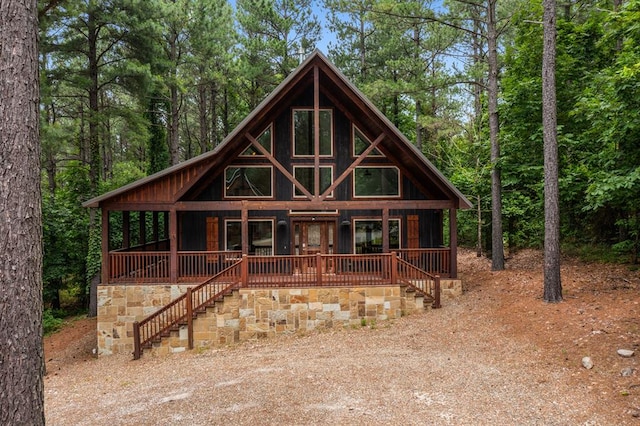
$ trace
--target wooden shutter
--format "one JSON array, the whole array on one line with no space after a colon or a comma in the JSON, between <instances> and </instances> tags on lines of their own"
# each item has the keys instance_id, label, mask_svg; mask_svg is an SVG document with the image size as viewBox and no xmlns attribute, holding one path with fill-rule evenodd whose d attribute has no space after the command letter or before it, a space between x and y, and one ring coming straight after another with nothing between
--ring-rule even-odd
<instances>
[{"instance_id":1,"label":"wooden shutter","mask_svg":"<svg viewBox=\"0 0 640 426\"><path fill-rule=\"evenodd\" d=\"M207 251L219 251L219 242L218 221L218 217L206 217L206 246Z\"/></svg>"},{"instance_id":2,"label":"wooden shutter","mask_svg":"<svg viewBox=\"0 0 640 426\"><path fill-rule=\"evenodd\" d=\"M411 249L416 249L420 247L419 222L419 215L407 215L407 247Z\"/></svg>"}]
</instances>

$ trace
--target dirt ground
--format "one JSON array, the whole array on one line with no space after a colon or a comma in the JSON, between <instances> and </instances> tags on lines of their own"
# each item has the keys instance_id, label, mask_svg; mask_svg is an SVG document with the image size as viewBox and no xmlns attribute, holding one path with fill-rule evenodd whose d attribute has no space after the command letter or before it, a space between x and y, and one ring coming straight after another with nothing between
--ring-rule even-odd
<instances>
[{"instance_id":1,"label":"dirt ground","mask_svg":"<svg viewBox=\"0 0 640 426\"><path fill-rule=\"evenodd\" d=\"M499 385L506 389L519 383L518 375L529 377L508 396L485 395L489 405L513 397L520 401L508 403L521 414L512 414L510 409L497 409L496 413L475 417L473 413L445 413L434 419L425 414L439 405L439 399L425 391L414 390L411 398L430 407L408 424L552 424L640 424L640 271L627 265L589 264L573 259L563 259L562 274L564 302L549 305L542 301L542 253L534 250L521 251L508 258L505 271L490 272L490 260L476 257L475 252L463 250L459 256L459 271L466 291L457 301L444 301L442 309L404 318L387 326L380 325L375 338L359 330L347 330L336 335L338 339L351 340L352 347L360 338L373 339L377 349L373 363L385 361L385 352L380 345L397 343L398 336L411 340L403 354L412 349L411 357L426 349L426 344L412 340L432 324L443 336L434 344L448 354L446 360L452 362L467 351L469 357L490 358L491 370L504 368L509 372L508 383ZM94 358L96 319L81 318L71 321L60 331L45 339L47 421L51 424L99 424L91 420L72 420L76 414L82 419L87 413L74 414L68 406L82 401L82 390L65 388L65 382L101 368L111 371L123 367L123 375L129 368L157 368L163 361L145 355L141 361L134 362L124 357ZM268 351L270 360L278 347L293 354L303 345L328 350L331 333L318 333L288 337L272 344L263 342L257 345L215 350L209 355L222 365L226 356L234 357L237 364L246 358L256 361L257 351ZM386 407L387 417L366 410L359 414L383 417L353 417L358 411L357 402L342 411L334 406L333 420L339 423L370 424L394 423L400 419L392 407ZM290 418L273 410L261 423L308 423L304 416ZM172 371L175 375L175 361L203 355L186 353L168 356ZM145 423L128 413L110 420L111 424L130 422ZM249 424L246 412L242 417L229 417L227 422ZM635 350L634 357L624 358L616 353L618 349ZM581 360L588 356L593 362L593 369L583 368ZM237 403L226 407L229 413L243 410ZM456 354L450 354L447 341L459 346ZM238 384L230 378L228 382L219 382L220 388ZM125 380L120 387L136 386L135 380ZM364 360L372 354L368 352L352 354ZM191 398L189 392L175 396L174 400ZM389 385L401 394L405 384ZM539 414L524 414L533 405ZM531 387L531 400L521 394ZM149 388L150 383L139 383L139 390ZM108 388L102 394L119 395ZM459 375L449 380L452 385L460 379ZM552 395L554 400L544 401L545 395ZM84 381L96 380L94 376L88 377ZM407 357L408 366L413 358Z\"/></svg>"}]
</instances>

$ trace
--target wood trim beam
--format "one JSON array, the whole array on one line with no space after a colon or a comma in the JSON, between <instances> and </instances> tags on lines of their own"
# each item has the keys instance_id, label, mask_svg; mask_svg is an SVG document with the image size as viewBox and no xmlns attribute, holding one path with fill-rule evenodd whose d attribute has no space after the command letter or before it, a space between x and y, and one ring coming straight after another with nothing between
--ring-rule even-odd
<instances>
[{"instance_id":1,"label":"wood trim beam","mask_svg":"<svg viewBox=\"0 0 640 426\"><path fill-rule=\"evenodd\" d=\"M385 134L380 134L361 155L358 156L350 166L346 168L343 172L322 195L320 198L321 201L324 201L338 185L342 183L348 176L368 155L384 138Z\"/></svg>"},{"instance_id":2,"label":"wood trim beam","mask_svg":"<svg viewBox=\"0 0 640 426\"><path fill-rule=\"evenodd\" d=\"M259 143L253 136L246 132L245 137L251 141L252 145L274 165L293 185L307 196L309 200L313 199L313 195L298 181L296 180L294 176Z\"/></svg>"},{"instance_id":3,"label":"wood trim beam","mask_svg":"<svg viewBox=\"0 0 640 426\"><path fill-rule=\"evenodd\" d=\"M451 278L457 278L457 217L456 212L458 211L454 208L449 208L449 226L450 248L451 252L450 257L450 274Z\"/></svg>"},{"instance_id":4,"label":"wood trim beam","mask_svg":"<svg viewBox=\"0 0 640 426\"><path fill-rule=\"evenodd\" d=\"M381 204L388 204L394 209L427 209L438 210L454 208L452 200L383 200L377 199L375 200L341 201L329 200L322 201L318 200L314 201L262 201L258 200L254 201L250 200L236 201L191 201L179 202L175 204L176 209L180 211L230 211L235 210L239 211L245 208L248 210L308 210L317 211L340 210L357 210L366 209L381 210Z\"/></svg>"},{"instance_id":5,"label":"wood trim beam","mask_svg":"<svg viewBox=\"0 0 640 426\"><path fill-rule=\"evenodd\" d=\"M313 81L314 87L313 91L314 103L314 195L314 199L319 198L320 190L320 98L319 69L317 65L313 67Z\"/></svg>"},{"instance_id":6,"label":"wood trim beam","mask_svg":"<svg viewBox=\"0 0 640 426\"><path fill-rule=\"evenodd\" d=\"M382 209L382 249L383 253L388 253L390 245L389 236L389 208L386 207Z\"/></svg>"},{"instance_id":7,"label":"wood trim beam","mask_svg":"<svg viewBox=\"0 0 640 426\"><path fill-rule=\"evenodd\" d=\"M169 211L169 229L170 251L170 283L177 283L178 271L178 255L177 257L178 249L177 244L178 242L177 209L174 208Z\"/></svg>"},{"instance_id":8,"label":"wood trim beam","mask_svg":"<svg viewBox=\"0 0 640 426\"><path fill-rule=\"evenodd\" d=\"M248 255L249 251L249 235L248 210L244 207L241 212L241 235L242 255Z\"/></svg>"}]
</instances>

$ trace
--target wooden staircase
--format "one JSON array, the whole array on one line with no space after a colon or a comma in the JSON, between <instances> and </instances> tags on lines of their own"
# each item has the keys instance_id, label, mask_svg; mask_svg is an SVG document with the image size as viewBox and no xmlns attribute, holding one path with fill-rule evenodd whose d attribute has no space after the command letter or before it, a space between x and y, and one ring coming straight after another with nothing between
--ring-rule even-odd
<instances>
[{"instance_id":1,"label":"wooden staircase","mask_svg":"<svg viewBox=\"0 0 640 426\"><path fill-rule=\"evenodd\" d=\"M135 359L139 359L144 349L148 349L185 325L188 329L188 348L193 350L193 321L198 315L206 312L208 308L213 307L227 296L242 287L248 276L248 262L245 255L231 265L195 287L187 289L187 292L141 321L133 323L134 350L133 355ZM390 265L387 276L388 284L406 286L408 292L415 292L415 296L422 296L426 302L431 302L433 308L440 308L440 276L432 275L394 254L390 258Z\"/></svg>"},{"instance_id":2,"label":"wooden staircase","mask_svg":"<svg viewBox=\"0 0 640 426\"><path fill-rule=\"evenodd\" d=\"M193 320L200 314L206 312L207 308L213 307L217 303L223 300L224 296L232 294L233 290L240 288L243 263L241 259L194 288L188 288L186 293L171 302L156 312L139 322L135 321L133 325L134 345L133 359L139 359L144 349L151 348L154 343L158 343L164 338L169 337L172 331L176 331L185 325L189 327L189 348L193 349Z\"/></svg>"}]
</instances>

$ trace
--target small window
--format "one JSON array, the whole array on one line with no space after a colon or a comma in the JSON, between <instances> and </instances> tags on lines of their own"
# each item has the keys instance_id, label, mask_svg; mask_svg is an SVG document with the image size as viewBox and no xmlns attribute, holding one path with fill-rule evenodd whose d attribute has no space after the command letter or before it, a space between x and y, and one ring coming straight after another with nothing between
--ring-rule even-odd
<instances>
[{"instance_id":1,"label":"small window","mask_svg":"<svg viewBox=\"0 0 640 426\"><path fill-rule=\"evenodd\" d=\"M314 110L304 110L293 110L293 117L294 147L294 156L315 156L314 143ZM320 156L332 156L332 111L324 109L320 111Z\"/></svg>"},{"instance_id":2,"label":"small window","mask_svg":"<svg viewBox=\"0 0 640 426\"><path fill-rule=\"evenodd\" d=\"M399 169L395 167L357 167L354 171L354 197L400 197L400 188Z\"/></svg>"},{"instance_id":3,"label":"small window","mask_svg":"<svg viewBox=\"0 0 640 426\"><path fill-rule=\"evenodd\" d=\"M382 220L368 219L370 220L354 220L354 235L355 253L359 254L382 253ZM400 219L389 219L389 249L400 249Z\"/></svg>"},{"instance_id":4,"label":"small window","mask_svg":"<svg viewBox=\"0 0 640 426\"><path fill-rule=\"evenodd\" d=\"M298 182L300 182L311 194L315 194L315 176L314 172L315 168L312 166L294 166L294 176ZM331 185L333 181L333 168L330 166L322 166L319 168L320 174L320 194L324 193ZM304 195L294 184L294 197L300 197ZM333 197L333 194L328 195Z\"/></svg>"},{"instance_id":5,"label":"small window","mask_svg":"<svg viewBox=\"0 0 640 426\"><path fill-rule=\"evenodd\" d=\"M272 126L268 126L256 139L260 145L266 149L270 153L272 153ZM263 156L251 143L247 148L240 156Z\"/></svg>"},{"instance_id":6,"label":"small window","mask_svg":"<svg viewBox=\"0 0 640 426\"><path fill-rule=\"evenodd\" d=\"M248 234L249 255L273 255L273 220L248 220ZM242 249L242 228L240 220L227 220L225 226L226 251L236 251Z\"/></svg>"},{"instance_id":7,"label":"small window","mask_svg":"<svg viewBox=\"0 0 640 426\"><path fill-rule=\"evenodd\" d=\"M242 166L240 167L229 167L225 169L225 197L272 197L272 168L269 166Z\"/></svg>"},{"instance_id":8,"label":"small window","mask_svg":"<svg viewBox=\"0 0 640 426\"><path fill-rule=\"evenodd\" d=\"M363 135L361 131L355 126L353 126L353 155L357 157L361 154L371 145L371 141ZM381 157L384 155L375 147L368 155L368 157Z\"/></svg>"}]
</instances>

